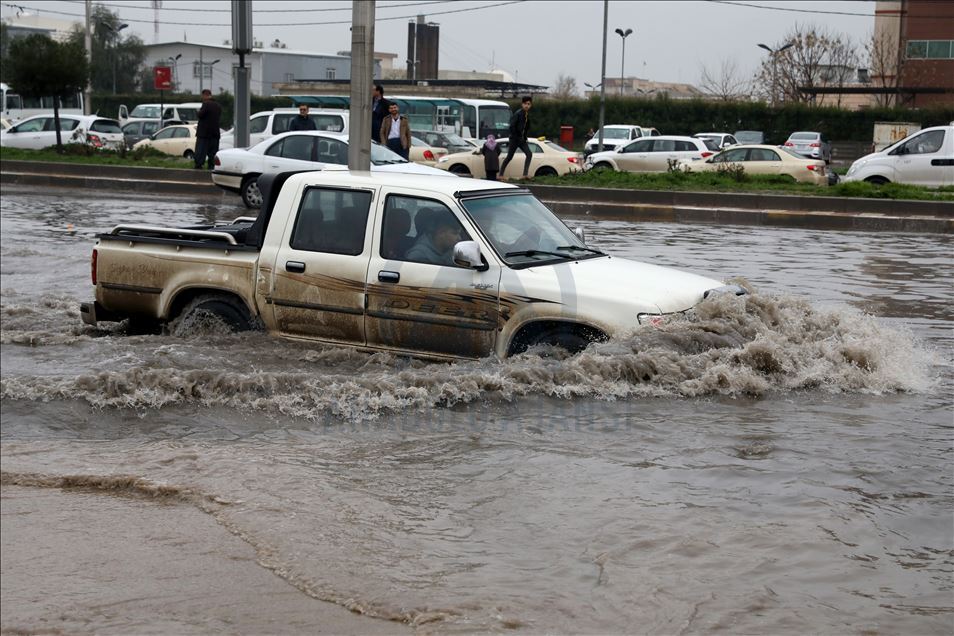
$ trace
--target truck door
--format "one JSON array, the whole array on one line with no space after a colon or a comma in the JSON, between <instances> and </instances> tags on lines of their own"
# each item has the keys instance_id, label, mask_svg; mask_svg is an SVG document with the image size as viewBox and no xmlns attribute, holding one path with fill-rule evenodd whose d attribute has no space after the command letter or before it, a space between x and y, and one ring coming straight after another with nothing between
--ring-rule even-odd
<instances>
[{"instance_id":1,"label":"truck door","mask_svg":"<svg viewBox=\"0 0 954 636\"><path fill-rule=\"evenodd\" d=\"M276 328L284 335L360 345L365 343L364 323L365 287L370 250L369 214L374 192L369 189L362 190L321 186L306 188L300 198L300 205L285 229L275 263L272 288L266 302L272 305Z\"/></svg>"},{"instance_id":2,"label":"truck door","mask_svg":"<svg viewBox=\"0 0 954 636\"><path fill-rule=\"evenodd\" d=\"M950 161L950 152L944 153L945 143L945 132L942 128L923 132L908 141L896 151L895 160L895 176L898 182L902 183L937 187L951 183L948 177L954 170ZM946 145L950 149L950 140Z\"/></svg>"},{"instance_id":3,"label":"truck door","mask_svg":"<svg viewBox=\"0 0 954 636\"><path fill-rule=\"evenodd\" d=\"M482 271L456 266L452 260L453 245L458 241L473 240L473 233L447 205L435 199L384 192L384 209L375 228L375 249L371 255L368 276L367 334L368 344L403 350L475 358L489 355L493 350L497 329L499 266L489 257L488 269Z\"/></svg>"}]
</instances>

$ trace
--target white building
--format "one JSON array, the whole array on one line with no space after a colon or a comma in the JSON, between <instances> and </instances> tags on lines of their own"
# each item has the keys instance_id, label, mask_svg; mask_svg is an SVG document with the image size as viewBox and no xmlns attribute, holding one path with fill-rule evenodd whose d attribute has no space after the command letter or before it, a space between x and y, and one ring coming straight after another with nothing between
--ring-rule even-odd
<instances>
[{"instance_id":1,"label":"white building","mask_svg":"<svg viewBox=\"0 0 954 636\"><path fill-rule=\"evenodd\" d=\"M239 63L239 56L233 53L230 45L199 44L178 41L146 45L146 67L169 66L173 68L173 81L178 92L196 94L207 87L214 93L226 92L234 93L234 69ZM254 48L252 52L245 56L245 64L250 70L251 93L259 95L272 95L278 92L275 86L301 80L350 79L350 57L303 51L290 50L275 42L272 46ZM375 77L380 73L380 63L375 62Z\"/></svg>"},{"instance_id":2,"label":"white building","mask_svg":"<svg viewBox=\"0 0 954 636\"><path fill-rule=\"evenodd\" d=\"M54 40L62 42L68 39L72 30L85 28L80 22L57 19L29 13L22 13L18 15L13 15L2 18L2 22L7 25L9 38L13 38L35 34L44 34L49 36Z\"/></svg>"}]
</instances>

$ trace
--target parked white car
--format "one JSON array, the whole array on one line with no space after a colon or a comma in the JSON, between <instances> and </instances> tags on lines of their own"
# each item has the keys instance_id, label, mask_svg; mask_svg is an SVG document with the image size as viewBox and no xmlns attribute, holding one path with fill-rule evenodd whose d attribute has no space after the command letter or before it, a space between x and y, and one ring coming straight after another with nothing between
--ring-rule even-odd
<instances>
[{"instance_id":1,"label":"parked white car","mask_svg":"<svg viewBox=\"0 0 954 636\"><path fill-rule=\"evenodd\" d=\"M193 158L196 144L196 124L176 125L165 127L149 137L134 144L133 149L145 148L149 147L168 155L189 158Z\"/></svg>"},{"instance_id":2,"label":"parked white car","mask_svg":"<svg viewBox=\"0 0 954 636\"><path fill-rule=\"evenodd\" d=\"M949 186L954 185L954 122L950 125L926 128L878 152L872 153L857 160L852 164L842 182L865 181L876 184L892 182L934 187Z\"/></svg>"},{"instance_id":3,"label":"parked white car","mask_svg":"<svg viewBox=\"0 0 954 636\"><path fill-rule=\"evenodd\" d=\"M118 113L120 122L124 125L130 120L141 119L153 119L158 121L161 117L163 123L167 123L171 120L194 123L198 121L198 112L202 105L201 101L192 103L174 104L165 103L161 105L157 103L137 105L130 113L125 105L120 105Z\"/></svg>"},{"instance_id":4,"label":"parked white car","mask_svg":"<svg viewBox=\"0 0 954 636\"><path fill-rule=\"evenodd\" d=\"M117 121L97 116L60 115L61 142L66 143L75 143L88 144L96 148L119 149L124 145L124 134ZM6 147L37 150L56 145L55 116L51 113L27 118L8 129L0 131L0 146Z\"/></svg>"},{"instance_id":5,"label":"parked white car","mask_svg":"<svg viewBox=\"0 0 954 636\"><path fill-rule=\"evenodd\" d=\"M732 135L728 133L710 132L692 134L693 137L712 140L720 150L734 145L738 145L739 141Z\"/></svg>"},{"instance_id":6,"label":"parked white car","mask_svg":"<svg viewBox=\"0 0 954 636\"><path fill-rule=\"evenodd\" d=\"M659 136L636 140L615 150L592 154L586 158L584 165L585 170L598 169L608 169L627 172L666 172L670 167L670 162L687 161L697 161L713 155L718 149L714 141L705 139L683 136Z\"/></svg>"},{"instance_id":7,"label":"parked white car","mask_svg":"<svg viewBox=\"0 0 954 636\"><path fill-rule=\"evenodd\" d=\"M258 112L251 116L249 123L249 148L271 137L288 131L291 121L298 116L298 108L282 108L269 111ZM349 123L350 115L349 111L341 109L330 109L326 110L311 110L308 118L315 122L318 131L347 134L349 130ZM234 128L222 135L219 145L220 149L234 148Z\"/></svg>"},{"instance_id":8,"label":"parked white car","mask_svg":"<svg viewBox=\"0 0 954 636\"><path fill-rule=\"evenodd\" d=\"M645 127L634 125L605 125L603 128L603 151L615 150L619 146L624 145L630 141L647 136L658 136L660 133L654 128ZM584 157L597 152L599 145L599 130L591 139L587 141L584 147Z\"/></svg>"},{"instance_id":9,"label":"parked white car","mask_svg":"<svg viewBox=\"0 0 954 636\"><path fill-rule=\"evenodd\" d=\"M296 131L281 134L266 140L248 149L225 149L218 152L215 159L212 180L214 184L226 190L238 193L247 207L256 208L261 205L262 197L256 181L261 174L299 170L321 170L327 165L348 166L348 135L313 131ZM376 143L371 144L371 172L379 172L450 176L447 172L407 161L392 151Z\"/></svg>"}]
</instances>

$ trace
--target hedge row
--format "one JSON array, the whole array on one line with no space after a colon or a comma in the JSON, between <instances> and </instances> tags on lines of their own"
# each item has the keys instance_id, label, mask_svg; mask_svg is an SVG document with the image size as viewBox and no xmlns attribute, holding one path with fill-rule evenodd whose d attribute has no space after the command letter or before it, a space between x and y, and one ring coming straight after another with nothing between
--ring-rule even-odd
<instances>
[{"instance_id":1,"label":"hedge row","mask_svg":"<svg viewBox=\"0 0 954 636\"><path fill-rule=\"evenodd\" d=\"M954 121L954 105L927 109L882 108L853 111L830 107L815 107L804 104L787 104L774 108L764 103L742 102L719 102L704 100L673 100L664 95L651 98L606 97L606 124L623 123L654 127L664 134L690 134L706 131L760 130L765 133L767 143L780 144L795 130L811 130L825 133L835 141L872 142L874 123L880 121L915 122L924 127L944 124ZM531 118L531 134L559 138L561 125L573 126L575 139L582 139L590 128L599 128L599 98L589 99L554 100L542 98L535 100ZM131 107L141 103L159 102L158 94L109 95L93 94L92 110L106 116L116 117L120 103ZM252 95L251 100L251 113L292 105L288 97L265 97ZM223 107L222 128L232 127L235 100L231 94L221 94L214 97ZM166 97L166 102L200 102L198 95L178 95ZM519 108L519 100L508 100L512 108Z\"/></svg>"}]
</instances>

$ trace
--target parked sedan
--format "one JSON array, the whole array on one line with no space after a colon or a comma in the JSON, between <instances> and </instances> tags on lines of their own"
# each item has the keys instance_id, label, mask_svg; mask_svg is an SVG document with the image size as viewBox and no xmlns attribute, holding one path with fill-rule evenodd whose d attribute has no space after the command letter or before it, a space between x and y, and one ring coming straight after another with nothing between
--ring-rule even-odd
<instances>
[{"instance_id":1,"label":"parked sedan","mask_svg":"<svg viewBox=\"0 0 954 636\"><path fill-rule=\"evenodd\" d=\"M696 138L709 139L715 142L716 146L721 150L734 145L738 145L739 141L732 135L728 133L708 132L698 133L691 135Z\"/></svg>"},{"instance_id":2,"label":"parked sedan","mask_svg":"<svg viewBox=\"0 0 954 636\"><path fill-rule=\"evenodd\" d=\"M536 139L527 141L531 152L530 176L556 176L581 171L581 164L578 154L567 150L555 143L542 139ZM483 179L486 175L483 156L470 151L447 155L438 160L437 168L462 176L470 176ZM518 178L522 176L525 160L525 154L519 148L507 168L506 175L498 175L507 178ZM509 148L509 140L505 138L497 140L497 144L501 151L500 161L502 165Z\"/></svg>"},{"instance_id":3,"label":"parked sedan","mask_svg":"<svg viewBox=\"0 0 954 636\"><path fill-rule=\"evenodd\" d=\"M758 175L786 175L798 182L811 183L815 185L828 185L827 167L823 161L809 159L782 147L763 145L742 145L732 147L702 161L680 161L679 168L688 172L709 172L716 171L729 164L741 165L746 173Z\"/></svg>"},{"instance_id":4,"label":"parked sedan","mask_svg":"<svg viewBox=\"0 0 954 636\"><path fill-rule=\"evenodd\" d=\"M411 147L409 150L409 161L420 164L425 166L434 167L439 159L449 153L446 149L434 147L417 138L412 136L411 139Z\"/></svg>"},{"instance_id":5,"label":"parked sedan","mask_svg":"<svg viewBox=\"0 0 954 636\"><path fill-rule=\"evenodd\" d=\"M214 184L226 190L239 193L248 208L260 207L262 198L257 183L258 178L262 173L298 170L321 170L334 165L337 169L348 164L348 135L315 131L297 131L284 133L271 137L247 149L225 149L218 152L215 159L212 180ZM371 146L371 172L378 172L440 175L448 176L446 172L407 161L389 149L373 142Z\"/></svg>"},{"instance_id":6,"label":"parked sedan","mask_svg":"<svg viewBox=\"0 0 954 636\"><path fill-rule=\"evenodd\" d=\"M117 121L95 116L60 115L60 133L62 142L88 144L96 148L105 148L120 149L124 143L124 137ZM0 146L16 148L39 150L56 144L55 120L52 113L27 118L8 129L0 131Z\"/></svg>"},{"instance_id":7,"label":"parked sedan","mask_svg":"<svg viewBox=\"0 0 954 636\"><path fill-rule=\"evenodd\" d=\"M645 172L667 172L675 161L697 161L711 156L718 151L717 145L712 140L682 136L658 136L639 139L615 150L592 154L587 158L584 166L587 170L594 169L606 169L636 173Z\"/></svg>"},{"instance_id":8,"label":"parked sedan","mask_svg":"<svg viewBox=\"0 0 954 636\"><path fill-rule=\"evenodd\" d=\"M931 127L919 131L880 151L865 156L852 163L843 181L865 181L879 185L890 182L913 184L929 187L954 186L954 121L951 125Z\"/></svg>"},{"instance_id":9,"label":"parked sedan","mask_svg":"<svg viewBox=\"0 0 954 636\"><path fill-rule=\"evenodd\" d=\"M193 159L196 142L196 124L188 125L179 125L167 126L156 133L134 145L134 149L145 148L151 148L168 155L185 157L189 159Z\"/></svg>"},{"instance_id":10,"label":"parked sedan","mask_svg":"<svg viewBox=\"0 0 954 636\"><path fill-rule=\"evenodd\" d=\"M788 139L784 144L785 147L801 155L815 159L820 159L826 162L830 162L831 156L831 146L830 142L822 133L816 132L795 132L790 135Z\"/></svg>"},{"instance_id":11,"label":"parked sedan","mask_svg":"<svg viewBox=\"0 0 954 636\"><path fill-rule=\"evenodd\" d=\"M440 148L446 150L446 154L461 152L473 151L477 146L473 143L454 133L426 130L428 131L411 131L412 137L415 137L432 147Z\"/></svg>"}]
</instances>

